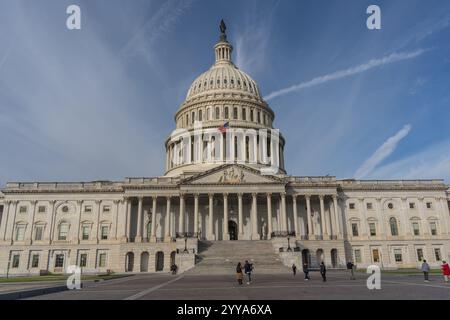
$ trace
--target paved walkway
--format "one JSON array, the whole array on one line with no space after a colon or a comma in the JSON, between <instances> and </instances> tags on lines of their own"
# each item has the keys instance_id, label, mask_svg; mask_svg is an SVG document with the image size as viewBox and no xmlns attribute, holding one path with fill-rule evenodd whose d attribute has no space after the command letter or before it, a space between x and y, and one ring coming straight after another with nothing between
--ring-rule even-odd
<instances>
[{"instance_id":1,"label":"paved walkway","mask_svg":"<svg viewBox=\"0 0 450 320\"><path fill-rule=\"evenodd\" d=\"M366 286L367 274L357 274L357 280L350 280L347 273L343 272L328 272L328 282L322 282L319 273L313 272L311 281L304 281L301 273L294 278L291 274L267 275L255 274L252 284L239 286L236 281L234 275L227 276L219 275L179 275L155 274L139 275L97 283L90 283L81 290L67 291L34 297L30 299L72 300L117 299L137 300L142 299L165 299L210 300L223 299L228 300L277 299L281 300L298 299L444 299L450 299L450 284L445 284L442 277L437 275L430 276L430 283L425 283L420 275L382 275L381 290L368 290Z\"/></svg>"}]
</instances>

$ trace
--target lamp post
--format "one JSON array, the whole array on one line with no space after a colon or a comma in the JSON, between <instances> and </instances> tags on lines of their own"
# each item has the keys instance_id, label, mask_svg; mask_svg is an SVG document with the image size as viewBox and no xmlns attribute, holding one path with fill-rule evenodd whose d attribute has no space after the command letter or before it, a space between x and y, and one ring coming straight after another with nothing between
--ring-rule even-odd
<instances>
[{"instance_id":1,"label":"lamp post","mask_svg":"<svg viewBox=\"0 0 450 320\"><path fill-rule=\"evenodd\" d=\"M292 250L290 246L290 237L288 236L287 238L288 242L288 246L287 251L289 252L293 251Z\"/></svg>"},{"instance_id":2,"label":"lamp post","mask_svg":"<svg viewBox=\"0 0 450 320\"><path fill-rule=\"evenodd\" d=\"M186 232L185 234L185 238L184 236L185 244L184 252L187 253L188 252L187 247L187 241L188 237Z\"/></svg>"}]
</instances>

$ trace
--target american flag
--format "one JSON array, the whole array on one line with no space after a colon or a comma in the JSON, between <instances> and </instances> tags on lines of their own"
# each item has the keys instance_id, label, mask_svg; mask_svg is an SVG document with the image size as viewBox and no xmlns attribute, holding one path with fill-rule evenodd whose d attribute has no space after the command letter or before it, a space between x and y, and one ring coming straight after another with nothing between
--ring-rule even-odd
<instances>
[{"instance_id":1,"label":"american flag","mask_svg":"<svg viewBox=\"0 0 450 320\"><path fill-rule=\"evenodd\" d=\"M229 129L229 122L225 122L223 125L218 128L218 129L222 134L226 133L227 129Z\"/></svg>"}]
</instances>

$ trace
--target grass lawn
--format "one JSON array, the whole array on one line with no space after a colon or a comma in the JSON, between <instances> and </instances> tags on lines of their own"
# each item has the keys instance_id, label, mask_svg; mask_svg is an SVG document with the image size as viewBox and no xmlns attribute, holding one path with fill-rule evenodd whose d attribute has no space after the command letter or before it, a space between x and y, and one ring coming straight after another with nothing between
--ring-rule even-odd
<instances>
[{"instance_id":1,"label":"grass lawn","mask_svg":"<svg viewBox=\"0 0 450 320\"><path fill-rule=\"evenodd\" d=\"M25 277L10 277L8 278L4 277L0 278L0 283L12 283L27 282L50 281L65 281L70 276L66 275L60 275L56 274L54 275L37 276ZM114 279L126 277L130 275L108 274L103 275L82 275L80 280L89 280L98 281Z\"/></svg>"}]
</instances>

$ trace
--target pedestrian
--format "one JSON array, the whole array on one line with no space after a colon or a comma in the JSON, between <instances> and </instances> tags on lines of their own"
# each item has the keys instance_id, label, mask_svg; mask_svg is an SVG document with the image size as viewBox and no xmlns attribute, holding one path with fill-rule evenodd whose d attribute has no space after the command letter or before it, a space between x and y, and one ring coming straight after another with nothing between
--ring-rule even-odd
<instances>
[{"instance_id":1,"label":"pedestrian","mask_svg":"<svg viewBox=\"0 0 450 320\"><path fill-rule=\"evenodd\" d=\"M251 274L253 269L253 265L248 262L248 260L246 260L244 266L244 270L247 275L248 279L247 284L248 286L251 282Z\"/></svg>"},{"instance_id":2,"label":"pedestrian","mask_svg":"<svg viewBox=\"0 0 450 320\"><path fill-rule=\"evenodd\" d=\"M309 274L309 268L307 263L305 263L307 262L303 263L303 270L305 277L304 275L304 280L307 281L310 279Z\"/></svg>"},{"instance_id":3,"label":"pedestrian","mask_svg":"<svg viewBox=\"0 0 450 320\"><path fill-rule=\"evenodd\" d=\"M293 275L296 276L297 266L296 268L295 262L292 266Z\"/></svg>"},{"instance_id":4,"label":"pedestrian","mask_svg":"<svg viewBox=\"0 0 450 320\"><path fill-rule=\"evenodd\" d=\"M172 275L176 275L177 273L178 266L175 264L173 264L170 269L172 271Z\"/></svg>"},{"instance_id":5,"label":"pedestrian","mask_svg":"<svg viewBox=\"0 0 450 320\"><path fill-rule=\"evenodd\" d=\"M326 283L326 267L323 261L322 261L320 265L320 272L324 283L325 281Z\"/></svg>"},{"instance_id":6,"label":"pedestrian","mask_svg":"<svg viewBox=\"0 0 450 320\"><path fill-rule=\"evenodd\" d=\"M423 260L423 262L421 268L422 271L424 275L424 280L425 282L429 282L429 272L430 268L427 262L425 261L427 260Z\"/></svg>"},{"instance_id":7,"label":"pedestrian","mask_svg":"<svg viewBox=\"0 0 450 320\"><path fill-rule=\"evenodd\" d=\"M441 267L444 277L444 280L447 284L448 282L448 277L450 274L450 268L447 262L446 264L446 261L443 261L443 263Z\"/></svg>"},{"instance_id":8,"label":"pedestrian","mask_svg":"<svg viewBox=\"0 0 450 320\"><path fill-rule=\"evenodd\" d=\"M240 262L239 262L236 268L236 274L237 280L239 285L242 285L243 283L243 275L242 266Z\"/></svg>"},{"instance_id":9,"label":"pedestrian","mask_svg":"<svg viewBox=\"0 0 450 320\"><path fill-rule=\"evenodd\" d=\"M347 269L350 270L350 274L351 274L350 278L351 280L355 280L354 273L354 263L353 265L352 261L348 261L350 262L347 262Z\"/></svg>"}]
</instances>

